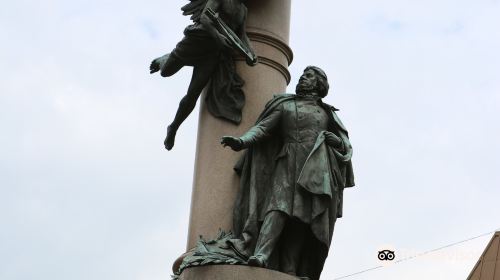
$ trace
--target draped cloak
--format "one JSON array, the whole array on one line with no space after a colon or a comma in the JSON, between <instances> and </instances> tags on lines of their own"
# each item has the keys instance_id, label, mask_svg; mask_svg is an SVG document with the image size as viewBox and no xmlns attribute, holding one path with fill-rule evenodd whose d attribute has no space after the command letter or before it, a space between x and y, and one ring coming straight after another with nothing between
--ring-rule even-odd
<instances>
[{"instance_id":1,"label":"draped cloak","mask_svg":"<svg viewBox=\"0 0 500 280\"><path fill-rule=\"evenodd\" d=\"M324 131L318 135L313 148L309 153L296 182L290 182L303 192L307 193L307 197L310 201L307 215L308 219L299 219L309 226L299 267L298 275L305 275L314 280L319 278L330 247L334 226L336 219L342 217L343 188L355 186L351 161L352 151L347 131L335 112L335 108L320 101L320 105L328 114L328 130L337 135L342 141L342 147L334 148L326 145ZM267 212L274 209L269 208L269 198L273 196L273 182L277 167L277 158L294 153L293 149L283 152L284 142L280 137L269 137L249 147L234 168L240 178L240 185L234 209L233 224L233 231L238 241L234 240L238 253L247 256L253 255L261 225ZM294 102L299 96L292 94L282 94L274 97L267 105L257 120L257 124L287 102ZM274 264L270 259L269 268L279 270L279 264ZM285 229L282 234L287 234Z\"/></svg>"}]
</instances>

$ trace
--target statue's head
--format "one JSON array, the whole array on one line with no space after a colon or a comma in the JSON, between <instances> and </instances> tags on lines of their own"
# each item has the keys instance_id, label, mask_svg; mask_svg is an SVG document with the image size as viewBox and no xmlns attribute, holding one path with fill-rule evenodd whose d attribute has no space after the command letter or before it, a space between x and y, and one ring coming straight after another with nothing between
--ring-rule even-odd
<instances>
[{"instance_id":1,"label":"statue's head","mask_svg":"<svg viewBox=\"0 0 500 280\"><path fill-rule=\"evenodd\" d=\"M327 96L329 88L329 85L326 73L318 67L313 66L306 67L302 76L300 77L299 82L296 87L296 93L300 95L304 95L308 94L317 95L322 98Z\"/></svg>"}]
</instances>

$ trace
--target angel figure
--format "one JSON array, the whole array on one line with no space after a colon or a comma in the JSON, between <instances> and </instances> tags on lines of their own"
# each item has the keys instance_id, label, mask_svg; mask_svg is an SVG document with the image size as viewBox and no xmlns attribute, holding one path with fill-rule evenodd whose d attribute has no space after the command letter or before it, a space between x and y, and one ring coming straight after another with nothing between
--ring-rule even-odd
<instances>
[{"instance_id":1,"label":"angel figure","mask_svg":"<svg viewBox=\"0 0 500 280\"><path fill-rule=\"evenodd\" d=\"M160 71L161 76L166 77L172 76L185 66L193 66L193 73L187 93L181 100L173 122L167 127L167 135L164 143L166 150L171 150L174 145L176 133L180 126L193 110L203 89L208 85L206 98L207 106L211 114L237 124L241 123L241 111L245 103L245 99L242 87L244 82L236 72L233 57L234 52L238 52L244 56L248 65L253 66L257 63L257 59L251 46L245 30L245 25L247 14L247 9L243 0L190 0L190 3L182 7L183 15L190 15L193 23L185 28L184 37L177 45L172 52L153 60L150 66L150 74Z\"/></svg>"}]
</instances>

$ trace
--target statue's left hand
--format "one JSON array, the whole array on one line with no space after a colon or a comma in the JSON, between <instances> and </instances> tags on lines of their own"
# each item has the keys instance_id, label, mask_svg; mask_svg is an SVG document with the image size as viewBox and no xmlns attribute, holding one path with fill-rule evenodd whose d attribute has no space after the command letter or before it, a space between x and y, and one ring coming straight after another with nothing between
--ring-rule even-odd
<instances>
[{"instance_id":1,"label":"statue's left hand","mask_svg":"<svg viewBox=\"0 0 500 280\"><path fill-rule=\"evenodd\" d=\"M239 151L243 149L243 143L241 139L239 138L234 137L230 136L225 136L221 138L221 143L224 147L229 146L232 150L237 151Z\"/></svg>"},{"instance_id":2,"label":"statue's left hand","mask_svg":"<svg viewBox=\"0 0 500 280\"><path fill-rule=\"evenodd\" d=\"M341 146L342 142L342 140L333 133L329 131L326 131L324 135L325 135L325 141L327 144L328 145L333 147L337 147Z\"/></svg>"}]
</instances>

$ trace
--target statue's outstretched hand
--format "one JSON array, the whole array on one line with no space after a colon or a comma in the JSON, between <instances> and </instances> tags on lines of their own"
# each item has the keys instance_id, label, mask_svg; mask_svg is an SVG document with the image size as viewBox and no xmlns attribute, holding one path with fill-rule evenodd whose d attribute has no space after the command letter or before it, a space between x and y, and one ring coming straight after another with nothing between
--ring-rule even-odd
<instances>
[{"instance_id":1,"label":"statue's outstretched hand","mask_svg":"<svg viewBox=\"0 0 500 280\"><path fill-rule=\"evenodd\" d=\"M225 136L221 138L221 143L224 147L229 146L232 150L237 151L239 151L243 149L243 143L241 139L239 138L234 137L230 136Z\"/></svg>"}]
</instances>

